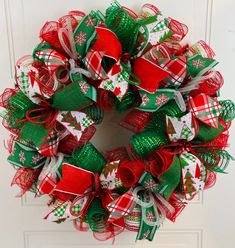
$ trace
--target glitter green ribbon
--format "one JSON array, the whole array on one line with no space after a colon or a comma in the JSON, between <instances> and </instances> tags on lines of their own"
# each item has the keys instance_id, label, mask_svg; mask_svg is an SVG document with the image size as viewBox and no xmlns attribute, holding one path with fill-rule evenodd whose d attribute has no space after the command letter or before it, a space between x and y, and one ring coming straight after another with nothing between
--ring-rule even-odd
<instances>
[{"instance_id":1,"label":"glitter green ribbon","mask_svg":"<svg viewBox=\"0 0 235 248\"><path fill-rule=\"evenodd\" d=\"M68 161L69 163L84 169L90 171L94 173L98 173L100 174L103 168L106 163L106 161L102 155L92 144L88 142L89 143L84 144L81 148L77 149L73 152L72 156Z\"/></svg>"},{"instance_id":2,"label":"glitter green ribbon","mask_svg":"<svg viewBox=\"0 0 235 248\"><path fill-rule=\"evenodd\" d=\"M94 198L89 208L86 217L87 215L88 222L90 227L93 232L100 232L104 231L107 227L107 225L106 223L108 219L108 215L107 211L103 208L102 204L101 199L96 197L97 198Z\"/></svg>"}]
</instances>

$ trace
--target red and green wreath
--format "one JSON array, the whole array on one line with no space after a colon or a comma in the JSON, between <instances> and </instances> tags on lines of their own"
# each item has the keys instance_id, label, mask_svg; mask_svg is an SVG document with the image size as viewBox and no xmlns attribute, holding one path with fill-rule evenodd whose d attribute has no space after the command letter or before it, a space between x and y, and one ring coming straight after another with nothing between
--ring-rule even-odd
<instances>
[{"instance_id":1,"label":"red and green wreath","mask_svg":"<svg viewBox=\"0 0 235 248\"><path fill-rule=\"evenodd\" d=\"M15 65L15 87L5 89L0 99L0 105L5 108L3 115L3 126L11 132L7 145L10 154L8 160L17 170L12 182L22 188L18 196L23 196L27 191L31 191L38 197L47 194L50 198L49 205L52 209L44 219L59 223L72 220L77 230L92 230L96 239L105 240L114 237L125 229L137 232L137 240L152 240L156 231L166 218L174 222L186 205L198 192L214 185L217 173L223 173L232 157L225 149L228 144L228 131L235 112L234 102L227 100L219 100L219 91L224 81L220 73L214 69L218 62L214 59L215 53L203 40L191 45L182 41L188 30L187 26L171 18L165 18L155 6L145 4L139 14L114 2L103 15L100 11L92 11L87 15L80 11L72 11L58 20L46 22L40 32L41 42L36 47L31 55L22 57ZM119 124L133 133L128 146L119 147L103 154L90 142L96 130L95 126L101 124L105 112L113 109L127 114Z\"/></svg>"}]
</instances>

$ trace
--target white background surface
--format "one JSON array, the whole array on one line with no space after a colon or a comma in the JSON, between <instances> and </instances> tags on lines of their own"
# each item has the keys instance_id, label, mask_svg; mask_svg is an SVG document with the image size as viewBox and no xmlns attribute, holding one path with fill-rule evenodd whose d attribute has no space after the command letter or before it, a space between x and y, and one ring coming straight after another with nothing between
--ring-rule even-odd
<instances>
[{"instance_id":1,"label":"white background surface","mask_svg":"<svg viewBox=\"0 0 235 248\"><path fill-rule=\"evenodd\" d=\"M135 234L125 233L116 238L115 247L130 247L187 248L235 248L235 213L234 209L235 199L234 184L235 170L233 162L228 169L229 175L219 175L216 186L198 197L193 203L188 206L175 223L166 222L152 243L146 242L134 243ZM91 233L79 233L75 231L70 223L58 225L41 220L48 210L45 199L36 200L29 194L21 200L14 197L18 189L10 188L10 182L15 172L6 161L7 153L4 148L2 140L7 137L7 133L1 126L0 131L1 135L0 148L1 153L0 174L0 218L0 247L9 248L68 248L104 246L111 247L111 242L99 243L91 237ZM101 0L97 1L89 0L39 0L0 0L0 87L1 93L5 87L13 87L13 70L16 59L26 54L30 54L33 48L38 42L38 32L46 20L55 20L70 10L80 9L86 11L93 9L105 10L111 0ZM235 19L234 15L235 1L231 0L158 0L149 2L158 6L166 16L170 16L187 24L190 29L188 39L193 42L202 39L210 42L217 55L217 60L221 62L218 67L224 75L225 83L221 93L223 99L234 99L234 68L235 46ZM113 140L107 137L100 131L95 141L103 151ZM146 1L140 0L128 0L121 3L136 10ZM234 126L231 131L230 150L235 155L235 131ZM125 137L125 131L119 137ZM109 137L115 130L110 131Z\"/></svg>"}]
</instances>

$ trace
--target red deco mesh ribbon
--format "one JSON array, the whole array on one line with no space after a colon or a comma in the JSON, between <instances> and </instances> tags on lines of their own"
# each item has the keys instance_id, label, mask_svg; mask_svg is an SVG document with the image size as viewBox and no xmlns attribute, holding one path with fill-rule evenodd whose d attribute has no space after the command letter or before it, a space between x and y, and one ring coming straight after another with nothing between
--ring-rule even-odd
<instances>
[{"instance_id":1,"label":"red deco mesh ribbon","mask_svg":"<svg viewBox=\"0 0 235 248\"><path fill-rule=\"evenodd\" d=\"M194 90L190 95L193 97L199 95L197 94L203 93L209 96L216 96L216 95L219 90L223 85L224 84L224 80L220 72L216 71L211 71L205 74L205 76L206 76L210 75L210 78L201 82L198 89Z\"/></svg>"},{"instance_id":2,"label":"red deco mesh ribbon","mask_svg":"<svg viewBox=\"0 0 235 248\"><path fill-rule=\"evenodd\" d=\"M141 111L140 110L134 109L126 115L122 121L120 122L120 126L121 126L135 133L137 133L144 129L151 118L153 114L154 113Z\"/></svg>"},{"instance_id":3,"label":"red deco mesh ribbon","mask_svg":"<svg viewBox=\"0 0 235 248\"><path fill-rule=\"evenodd\" d=\"M16 186L20 187L21 191L17 196L17 197L21 197L22 196L28 191L31 189L34 183L37 179L41 171L41 168L37 169L25 168L19 168L16 173L12 181L11 185L18 185Z\"/></svg>"},{"instance_id":4,"label":"red deco mesh ribbon","mask_svg":"<svg viewBox=\"0 0 235 248\"><path fill-rule=\"evenodd\" d=\"M83 132L82 136L79 141L72 135L68 135L64 138L62 140L59 144L59 146L58 151L67 154L72 154L75 149L82 146L92 138L95 133L96 129L94 126L88 126Z\"/></svg>"},{"instance_id":5,"label":"red deco mesh ribbon","mask_svg":"<svg viewBox=\"0 0 235 248\"><path fill-rule=\"evenodd\" d=\"M125 162L121 163L118 169L117 174L121 181L122 181L123 185L127 187L131 187L135 185L139 180L144 171L144 166L143 162L139 161L123 161Z\"/></svg>"},{"instance_id":6,"label":"red deco mesh ribbon","mask_svg":"<svg viewBox=\"0 0 235 248\"><path fill-rule=\"evenodd\" d=\"M170 37L170 39L172 39L176 41L180 41L186 36L188 32L188 28L185 24L181 23L178 21L171 18L167 18L170 20L169 27L173 32L173 33Z\"/></svg>"},{"instance_id":7,"label":"red deco mesh ribbon","mask_svg":"<svg viewBox=\"0 0 235 248\"><path fill-rule=\"evenodd\" d=\"M130 158L127 150L126 147L120 147L113 150L109 151L108 151L106 155L106 159L108 162L115 161L119 161L121 162L126 161L130 161Z\"/></svg>"},{"instance_id":8,"label":"red deco mesh ribbon","mask_svg":"<svg viewBox=\"0 0 235 248\"><path fill-rule=\"evenodd\" d=\"M97 103L98 107L106 111L111 111L114 105L114 103L115 99L113 94L109 91L107 91L103 89L98 89Z\"/></svg>"},{"instance_id":9,"label":"red deco mesh ribbon","mask_svg":"<svg viewBox=\"0 0 235 248\"><path fill-rule=\"evenodd\" d=\"M8 100L11 98L17 93L16 90L10 88L6 88L2 94L0 96L0 106L4 108L7 108L8 104Z\"/></svg>"},{"instance_id":10,"label":"red deco mesh ribbon","mask_svg":"<svg viewBox=\"0 0 235 248\"><path fill-rule=\"evenodd\" d=\"M173 214L169 212L169 211L166 207L165 209L166 213L166 217L173 222L175 222L176 219L179 215L184 209L185 208L187 203L182 201L178 195L174 193L173 193L168 201L170 205L174 208L174 212Z\"/></svg>"},{"instance_id":11,"label":"red deco mesh ribbon","mask_svg":"<svg viewBox=\"0 0 235 248\"><path fill-rule=\"evenodd\" d=\"M157 178L159 177L165 172L169 169L172 164L174 160L175 153L167 150L168 149L161 149L154 152L152 153L150 157L149 163L146 169L154 176Z\"/></svg>"},{"instance_id":12,"label":"red deco mesh ribbon","mask_svg":"<svg viewBox=\"0 0 235 248\"><path fill-rule=\"evenodd\" d=\"M63 54L67 55L60 42L59 38L58 33L61 28L66 28L67 23L71 23L72 29L74 31L78 23L79 19L85 16L85 13L84 13L80 11L73 11L68 13L70 14L65 16L64 16L59 19L58 22L53 21L47 22L45 24L42 28L40 32L40 38L50 44L58 51ZM67 47L71 47L68 39L63 33L63 38Z\"/></svg>"}]
</instances>

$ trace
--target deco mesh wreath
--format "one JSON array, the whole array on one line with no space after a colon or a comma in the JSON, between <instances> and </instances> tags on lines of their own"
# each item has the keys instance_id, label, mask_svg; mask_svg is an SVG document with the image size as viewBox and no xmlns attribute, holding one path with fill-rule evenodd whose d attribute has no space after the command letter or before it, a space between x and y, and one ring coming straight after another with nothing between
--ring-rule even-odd
<instances>
[{"instance_id":1,"label":"deco mesh wreath","mask_svg":"<svg viewBox=\"0 0 235 248\"><path fill-rule=\"evenodd\" d=\"M151 240L165 218L174 221L185 207L187 201L191 200L200 190L206 189L214 185L217 173L223 173L232 157L227 153L228 130L234 117L235 107L231 100L218 100L219 91L224 82L220 73L213 69L217 64L213 50L204 42L200 41L193 45L181 43L188 30L187 26L171 18L165 18L156 7L148 4L144 5L139 15L115 2L106 11L105 15L98 11L92 11L87 15L79 11L73 11L56 21L47 21L40 32L41 43L34 49L32 55L23 57L16 63L15 72L16 85L14 89L6 89L1 96L1 106L5 108L3 116L3 124L11 133L7 148L10 153L8 160L17 170L12 182L21 188L20 196L29 191L34 192L36 196L49 195L52 209L45 219L55 222L73 221L75 227L80 230L91 229L97 239L104 240L114 237L125 229L137 232L137 240L147 239ZM114 108L119 112L129 111L119 125L134 132L129 147L120 147L102 154L89 142L96 130L94 126L102 122L104 111L109 111Z\"/></svg>"}]
</instances>

